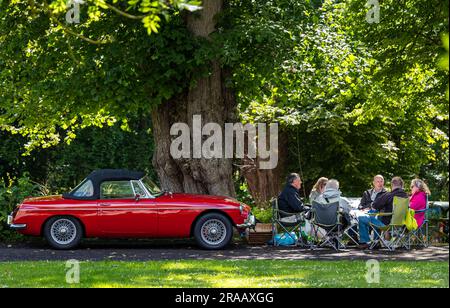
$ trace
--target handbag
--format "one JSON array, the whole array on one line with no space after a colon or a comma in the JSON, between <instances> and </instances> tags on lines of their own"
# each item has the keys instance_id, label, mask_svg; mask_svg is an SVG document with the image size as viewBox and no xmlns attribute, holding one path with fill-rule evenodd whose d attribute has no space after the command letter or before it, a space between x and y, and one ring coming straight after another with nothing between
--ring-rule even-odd
<instances>
[{"instance_id":1,"label":"handbag","mask_svg":"<svg viewBox=\"0 0 450 308\"><path fill-rule=\"evenodd\" d=\"M406 227L408 231L414 231L418 229L418 224L414 216L415 216L415 212L413 209L409 209L406 214L404 224Z\"/></svg>"},{"instance_id":2,"label":"handbag","mask_svg":"<svg viewBox=\"0 0 450 308\"><path fill-rule=\"evenodd\" d=\"M277 246L288 246L295 245L298 241L298 237L296 233L294 232L290 232L292 233L283 233L275 235L274 240Z\"/></svg>"}]
</instances>

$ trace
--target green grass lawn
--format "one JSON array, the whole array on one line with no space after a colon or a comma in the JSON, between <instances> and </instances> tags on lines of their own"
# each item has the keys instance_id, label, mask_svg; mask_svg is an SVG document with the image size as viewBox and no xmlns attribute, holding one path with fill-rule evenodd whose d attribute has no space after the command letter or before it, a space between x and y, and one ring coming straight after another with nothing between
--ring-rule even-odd
<instances>
[{"instance_id":1,"label":"green grass lawn","mask_svg":"<svg viewBox=\"0 0 450 308\"><path fill-rule=\"evenodd\" d=\"M275 287L444 287L449 288L449 262L401 262L389 261L380 263L380 284L368 284L365 278L367 270L365 261L289 261L267 260L231 261L214 261L194 260L187 261L117 262L113 261L95 262L81 262L80 267L80 284L67 284L65 279L67 271L65 262L14 262L0 263L0 287L203 287L248 287L257 288L264 287L268 288Z\"/></svg>"}]
</instances>

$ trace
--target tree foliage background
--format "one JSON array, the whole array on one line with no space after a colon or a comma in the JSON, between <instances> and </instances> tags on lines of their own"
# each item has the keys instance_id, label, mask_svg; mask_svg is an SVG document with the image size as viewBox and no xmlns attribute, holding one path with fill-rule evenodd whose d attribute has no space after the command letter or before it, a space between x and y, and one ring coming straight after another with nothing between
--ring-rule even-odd
<instances>
[{"instance_id":1,"label":"tree foliage background","mask_svg":"<svg viewBox=\"0 0 450 308\"><path fill-rule=\"evenodd\" d=\"M282 173L301 172L304 178L306 195L318 176L339 178L344 194L358 196L369 186L374 174L401 175L407 180L420 176L429 182L435 199L446 199L448 195L448 0L380 0L380 23L367 23L367 1L359 0L233 0L225 1L225 10L217 17L218 25L210 40L193 37L184 24L186 17L199 9L200 1L174 0L132 0L126 1L86 0L81 6L81 21L78 25L65 23L66 1L0 0L0 174L4 187L9 187L24 176L47 187L48 192L58 193L73 186L94 168L127 168L144 170L155 176L151 163L153 150L151 110L192 86L196 78L209 75L209 62L215 58L232 72L228 82L235 92L240 119L244 122L279 122L283 134L288 141L288 154ZM235 168L235 182L241 199L251 202L240 170Z\"/></svg>"}]
</instances>

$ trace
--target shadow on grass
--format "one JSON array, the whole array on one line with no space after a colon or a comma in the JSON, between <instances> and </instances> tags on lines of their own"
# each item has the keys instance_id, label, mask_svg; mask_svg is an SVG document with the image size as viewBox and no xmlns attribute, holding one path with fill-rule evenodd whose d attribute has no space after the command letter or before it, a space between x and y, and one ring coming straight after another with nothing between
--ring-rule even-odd
<instances>
[{"instance_id":1,"label":"shadow on grass","mask_svg":"<svg viewBox=\"0 0 450 308\"><path fill-rule=\"evenodd\" d=\"M237 288L333 287L448 287L448 262L381 262L381 283L370 285L366 282L365 277L367 270L365 262L357 261L322 262L318 261L293 261L255 260L253 261L163 261L141 262L81 262L80 284L67 284L65 280L66 270L64 262L26 262L0 263L0 287L129 287L145 288L152 287L183 288Z\"/></svg>"}]
</instances>

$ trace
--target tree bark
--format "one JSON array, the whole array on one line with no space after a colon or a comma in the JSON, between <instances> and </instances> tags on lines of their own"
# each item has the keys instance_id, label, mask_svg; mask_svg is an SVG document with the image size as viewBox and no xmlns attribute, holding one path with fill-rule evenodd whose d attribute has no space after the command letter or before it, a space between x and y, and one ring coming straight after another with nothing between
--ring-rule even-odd
<instances>
[{"instance_id":1,"label":"tree bark","mask_svg":"<svg viewBox=\"0 0 450 308\"><path fill-rule=\"evenodd\" d=\"M187 90L182 94L159 106L152 111L153 132L156 146L153 160L153 164L159 176L163 189L175 192L180 192L229 196L235 197L235 190L232 175L233 169L232 160L223 158L211 159L200 158L180 159L173 159L170 153L170 145L174 137L170 136L170 128L175 123L187 123L191 129L191 150L192 148L192 124L194 115L202 115L202 125L209 123L218 123L224 130L224 124L228 122L234 122L235 118L236 103L233 93L225 87L226 72L222 69L217 61L212 61L209 76L196 80L196 86ZM187 18L187 28L196 36L207 38L215 29L216 24L214 17L222 11L223 0L205 0L201 11L191 14Z\"/></svg>"},{"instance_id":2,"label":"tree bark","mask_svg":"<svg viewBox=\"0 0 450 308\"><path fill-rule=\"evenodd\" d=\"M288 145L288 140L286 134L281 131L279 135L278 154L279 160L276 168L269 170L262 170L258 168L259 162L259 158L254 160L247 157L243 159L243 166L241 167L241 171L247 183L249 192L252 196L256 206L262 208L266 208L270 206L270 200L274 197L278 196L284 184L284 179L286 171L286 161Z\"/></svg>"}]
</instances>

